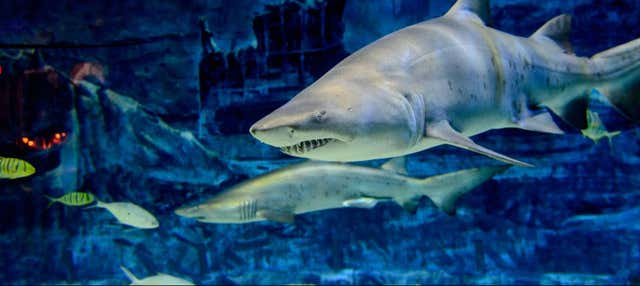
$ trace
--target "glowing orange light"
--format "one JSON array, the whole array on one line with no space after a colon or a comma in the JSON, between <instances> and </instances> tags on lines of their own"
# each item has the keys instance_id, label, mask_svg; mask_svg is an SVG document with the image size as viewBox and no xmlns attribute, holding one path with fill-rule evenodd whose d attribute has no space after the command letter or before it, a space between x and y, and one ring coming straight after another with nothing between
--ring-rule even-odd
<instances>
[{"instance_id":1,"label":"glowing orange light","mask_svg":"<svg viewBox=\"0 0 640 286\"><path fill-rule=\"evenodd\" d=\"M55 133L54 136L55 139L61 139L61 134L59 133Z\"/></svg>"},{"instance_id":2,"label":"glowing orange light","mask_svg":"<svg viewBox=\"0 0 640 286\"><path fill-rule=\"evenodd\" d=\"M21 139L23 143L27 144L29 140L29 138L27 137L22 137Z\"/></svg>"},{"instance_id":3,"label":"glowing orange light","mask_svg":"<svg viewBox=\"0 0 640 286\"><path fill-rule=\"evenodd\" d=\"M34 147L35 146L35 142L33 140L29 140L31 141L28 141L27 145L31 147Z\"/></svg>"}]
</instances>

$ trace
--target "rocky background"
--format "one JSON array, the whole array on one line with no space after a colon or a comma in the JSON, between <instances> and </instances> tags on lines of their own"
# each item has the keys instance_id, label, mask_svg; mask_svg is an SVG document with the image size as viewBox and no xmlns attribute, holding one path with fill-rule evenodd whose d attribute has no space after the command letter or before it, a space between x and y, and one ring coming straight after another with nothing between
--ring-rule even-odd
<instances>
[{"instance_id":1,"label":"rocky background","mask_svg":"<svg viewBox=\"0 0 640 286\"><path fill-rule=\"evenodd\" d=\"M601 107L608 128L623 131L609 146L605 140L595 144L575 130L562 137L515 130L490 131L474 139L493 149L534 164L538 168L513 168L460 199L456 216L446 216L426 201L414 216L389 202L372 210L340 209L301 215L293 225L266 222L241 225L219 225L196 223L174 216L173 209L182 204L206 198L238 182L298 161L254 140L246 133L251 123L286 101L345 56L377 38L404 26L443 14L454 1L389 0L379 1L159 1L153 2L5 1L0 4L1 86L15 87L14 82L32 83L25 89L22 121L2 121L1 155L21 157L31 161L40 172L30 178L0 182L0 284L128 284L118 265L124 265L140 278L160 272L186 277L200 284L278 284L283 283L368 284L451 283L640 284L640 178L634 174L640 165L640 135L634 126ZM589 55L640 37L640 3L631 0L567 1L492 1L493 27L525 37L558 13L574 15L573 45L579 55ZM137 230L119 224L105 210L51 206L43 195L57 196L76 190L92 191L101 201L131 201L156 214L162 226L155 230ZM419 177L497 162L463 150L444 146L409 156L409 174ZM105 82L88 77L88 83L72 87L65 78L77 63L96 62L104 67ZM30 149L20 145L20 136L43 136L53 128L70 133L63 143L49 148ZM33 64L29 55L37 47L45 63L55 68L60 76L23 79L18 75ZM4 89L1 115L11 119L15 101L7 99L12 88ZM361 163L374 166L383 161Z\"/></svg>"}]
</instances>

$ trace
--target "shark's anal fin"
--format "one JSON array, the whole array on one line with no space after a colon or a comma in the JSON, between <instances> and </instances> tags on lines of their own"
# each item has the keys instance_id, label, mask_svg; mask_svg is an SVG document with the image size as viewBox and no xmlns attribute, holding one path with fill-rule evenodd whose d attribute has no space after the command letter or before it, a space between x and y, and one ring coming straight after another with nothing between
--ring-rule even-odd
<instances>
[{"instance_id":1,"label":"shark's anal fin","mask_svg":"<svg viewBox=\"0 0 640 286\"><path fill-rule=\"evenodd\" d=\"M295 219L295 214L292 212L285 211L267 210L260 210L256 212L256 216L259 217L263 218L267 220L283 223L293 223Z\"/></svg>"},{"instance_id":2,"label":"shark's anal fin","mask_svg":"<svg viewBox=\"0 0 640 286\"><path fill-rule=\"evenodd\" d=\"M374 207L377 205L378 201L377 199L365 197L361 197L363 198L349 199L351 200L346 200L341 204L346 207L365 208L369 209Z\"/></svg>"},{"instance_id":3,"label":"shark's anal fin","mask_svg":"<svg viewBox=\"0 0 640 286\"><path fill-rule=\"evenodd\" d=\"M550 20L546 23L533 34L530 38L535 40L542 41L546 41L551 40L567 54L574 54L574 52L570 42L571 26L571 16L567 14L563 14L556 17Z\"/></svg>"},{"instance_id":4,"label":"shark's anal fin","mask_svg":"<svg viewBox=\"0 0 640 286\"><path fill-rule=\"evenodd\" d=\"M421 197L419 196L414 196L400 202L404 210L411 214L416 214L419 206Z\"/></svg>"},{"instance_id":5,"label":"shark's anal fin","mask_svg":"<svg viewBox=\"0 0 640 286\"><path fill-rule=\"evenodd\" d=\"M427 124L426 131L426 136L441 140L448 144L475 152L479 153L504 162L518 166L529 167L533 167L533 165L511 158L505 155L503 155L477 144L467 137L455 130L445 119L441 121Z\"/></svg>"},{"instance_id":6,"label":"shark's anal fin","mask_svg":"<svg viewBox=\"0 0 640 286\"><path fill-rule=\"evenodd\" d=\"M457 0L453 7L445 14L445 16L456 17L460 17L477 21L483 24L489 24L491 19L490 6L490 0Z\"/></svg>"},{"instance_id":7,"label":"shark's anal fin","mask_svg":"<svg viewBox=\"0 0 640 286\"><path fill-rule=\"evenodd\" d=\"M548 107L563 120L575 128L583 130L587 128L587 121L585 116L589 101L588 97L579 97L574 99L568 103L562 106L557 106L549 105Z\"/></svg>"},{"instance_id":8,"label":"shark's anal fin","mask_svg":"<svg viewBox=\"0 0 640 286\"><path fill-rule=\"evenodd\" d=\"M521 119L518 123L519 128L531 131L535 131L539 132L555 134L564 134L561 128L554 122L553 118L549 112L545 110L545 111L539 113L539 114L528 117Z\"/></svg>"}]
</instances>

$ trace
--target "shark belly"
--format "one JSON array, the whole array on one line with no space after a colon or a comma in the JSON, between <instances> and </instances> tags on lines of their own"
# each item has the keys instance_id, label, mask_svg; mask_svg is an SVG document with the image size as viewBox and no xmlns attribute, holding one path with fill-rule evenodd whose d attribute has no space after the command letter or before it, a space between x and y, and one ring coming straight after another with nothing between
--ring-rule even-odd
<instances>
[{"instance_id":1,"label":"shark belly","mask_svg":"<svg viewBox=\"0 0 640 286\"><path fill-rule=\"evenodd\" d=\"M351 166L328 166L326 172L320 175L316 173L301 177L300 184L294 187L296 194L294 213L299 214L322 210L345 207L345 202L351 200L362 198L370 198L378 200L389 200L403 193L407 194L411 193L409 181L402 176L386 172L381 172L376 169L362 168Z\"/></svg>"}]
</instances>

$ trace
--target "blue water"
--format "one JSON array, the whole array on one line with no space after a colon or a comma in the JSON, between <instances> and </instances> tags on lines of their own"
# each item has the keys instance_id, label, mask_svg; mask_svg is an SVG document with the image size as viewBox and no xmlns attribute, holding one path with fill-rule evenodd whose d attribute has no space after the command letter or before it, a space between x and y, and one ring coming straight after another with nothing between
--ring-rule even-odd
<instances>
[{"instance_id":1,"label":"blue water","mask_svg":"<svg viewBox=\"0 0 640 286\"><path fill-rule=\"evenodd\" d=\"M511 168L459 199L455 216L446 215L425 198L415 215L388 201L370 209L337 209L298 215L294 224L263 222L237 225L200 223L176 216L172 211L183 204L202 200L240 182L300 161L254 139L247 133L250 125L294 96L345 57L374 40L405 26L444 14L454 1L395 0L391 1L243 1L227 1L80 3L72 1L4 1L0 6L0 156L21 158L32 163L39 172L24 179L0 180L0 284L77 284L106 285L131 283L120 269L122 264L141 279L159 272L185 278L199 284L547 284L640 284L640 178L635 174L640 165L640 130L606 106L594 105L608 129L623 131L608 144L605 138L597 144L565 125L566 135L550 135L511 129L487 132L473 138L488 148L536 165L536 168ZM492 27L520 36L528 36L549 19L564 12L573 15L572 43L577 54L585 57L640 37L640 5L636 0L576 1L496 1L492 1ZM120 224L105 209L51 206L43 195L56 196L78 190L90 192L103 202L130 201L148 210L160 221L160 228L143 230ZM491 164L496 161L458 148L443 146L407 156L409 176L422 177ZM84 79L99 88L77 88L67 80L81 63L90 63L96 70ZM68 133L63 141L53 142L53 133ZM33 48L38 48L42 61L34 61ZM375 167L385 160L358 163ZM34 147L22 142L23 136L36 143Z\"/></svg>"}]
</instances>

